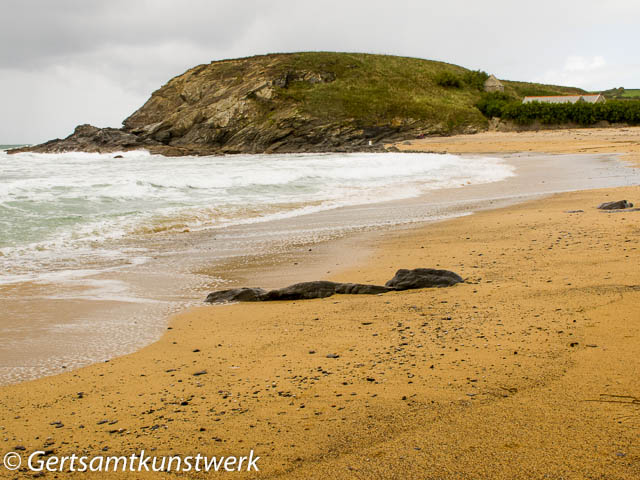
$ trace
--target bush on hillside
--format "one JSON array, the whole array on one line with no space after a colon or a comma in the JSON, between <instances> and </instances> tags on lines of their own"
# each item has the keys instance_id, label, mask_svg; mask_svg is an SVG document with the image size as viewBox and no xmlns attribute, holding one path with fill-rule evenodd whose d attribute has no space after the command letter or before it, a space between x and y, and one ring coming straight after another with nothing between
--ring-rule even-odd
<instances>
[{"instance_id":1,"label":"bush on hillside","mask_svg":"<svg viewBox=\"0 0 640 480\"><path fill-rule=\"evenodd\" d=\"M503 92L491 92L483 95L481 99L476 103L476 107L480 110L483 115L489 118L498 117L502 116L504 107L511 102L515 102L514 98Z\"/></svg>"},{"instance_id":2,"label":"bush on hillside","mask_svg":"<svg viewBox=\"0 0 640 480\"><path fill-rule=\"evenodd\" d=\"M482 91L484 90L484 85L485 81L490 77L486 72L479 70L475 71L467 71L462 77L463 82L472 88Z\"/></svg>"},{"instance_id":3,"label":"bush on hillside","mask_svg":"<svg viewBox=\"0 0 640 480\"><path fill-rule=\"evenodd\" d=\"M585 126L592 125L600 121L605 121L612 123L640 124L640 102L610 101L603 103L593 104L584 102L555 104L539 102L523 103L511 100L503 94L487 94L475 105L488 118L497 117L513 121L519 124L529 124L535 121L545 124L557 124L574 123Z\"/></svg>"},{"instance_id":4,"label":"bush on hillside","mask_svg":"<svg viewBox=\"0 0 640 480\"><path fill-rule=\"evenodd\" d=\"M435 83L440 86L447 88L462 88L462 82L458 76L448 71L444 71L440 73L435 77Z\"/></svg>"}]
</instances>

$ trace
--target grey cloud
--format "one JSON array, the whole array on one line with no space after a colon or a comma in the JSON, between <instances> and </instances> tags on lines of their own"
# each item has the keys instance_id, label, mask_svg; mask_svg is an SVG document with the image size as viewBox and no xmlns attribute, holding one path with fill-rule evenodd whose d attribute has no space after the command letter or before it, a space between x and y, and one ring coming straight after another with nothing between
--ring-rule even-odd
<instances>
[{"instance_id":1,"label":"grey cloud","mask_svg":"<svg viewBox=\"0 0 640 480\"><path fill-rule=\"evenodd\" d=\"M108 1L65 0L61 1L9 0L9 5L2 8L10 12L11 21L7 22L0 31L0 64L6 67L33 67L49 64L80 54L85 54L119 46L151 46L166 42L179 42L226 48L244 34L265 7L267 3L255 2L245 2L241 8L234 1L217 1L193 0L181 2L164 0L154 1L132 1L116 0Z\"/></svg>"},{"instance_id":2,"label":"grey cloud","mask_svg":"<svg viewBox=\"0 0 640 480\"><path fill-rule=\"evenodd\" d=\"M192 66L214 60L272 52L312 50L353 51L394 54L441 60L494 73L499 77L519 80L578 81L586 89L601 89L615 86L640 87L640 72L634 59L640 34L634 22L640 17L640 4L635 0L610 0L605 9L599 0L540 0L534 4L502 0L474 1L371 0L367 1L330 0L309 2L288 0L257 1L199 0L2 0L3 25L0 31L0 91L11 91L13 97L2 104L6 118L0 118L0 144L19 134L29 142L68 134L72 125L94 120L113 127L145 101L149 94L168 80ZM571 57L605 58L606 67L576 73L565 66Z\"/></svg>"}]
</instances>

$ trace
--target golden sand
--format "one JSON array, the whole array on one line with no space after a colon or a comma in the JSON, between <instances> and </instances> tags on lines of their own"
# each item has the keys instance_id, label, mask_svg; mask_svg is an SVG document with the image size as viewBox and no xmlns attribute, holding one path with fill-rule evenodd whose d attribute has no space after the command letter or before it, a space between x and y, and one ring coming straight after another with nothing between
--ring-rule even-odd
<instances>
[{"instance_id":1,"label":"golden sand","mask_svg":"<svg viewBox=\"0 0 640 480\"><path fill-rule=\"evenodd\" d=\"M331 280L384 284L398 268L439 267L459 272L467 281L452 288L395 292L377 296L336 296L319 300L199 307L173 318L170 329L159 341L134 354L67 373L0 389L0 454L23 445L27 452L50 448L57 454L128 455L143 449L152 454L244 455L253 448L261 471L242 478L388 479L640 478L640 343L640 212L602 212L595 208L600 202L624 198L639 203L639 187L570 193L409 230L385 232L365 238L371 254L355 268L332 265ZM440 142L459 147L483 138L477 135ZM174 476L121 474L108 478L170 478ZM499 134L493 145L523 146L507 142L513 134ZM568 133L564 142L583 149ZM212 474L188 475L182 478L210 478ZM1 478L16 477L0 469ZM99 478L83 472L78 478Z\"/></svg>"},{"instance_id":2,"label":"golden sand","mask_svg":"<svg viewBox=\"0 0 640 480\"><path fill-rule=\"evenodd\" d=\"M399 143L394 146L402 151L420 151L458 153L498 153L535 152L560 154L567 153L624 153L626 157L640 165L640 127L627 127L625 128L592 128L551 130L516 132L505 133L501 132L485 132L473 135L442 137L432 137Z\"/></svg>"}]
</instances>

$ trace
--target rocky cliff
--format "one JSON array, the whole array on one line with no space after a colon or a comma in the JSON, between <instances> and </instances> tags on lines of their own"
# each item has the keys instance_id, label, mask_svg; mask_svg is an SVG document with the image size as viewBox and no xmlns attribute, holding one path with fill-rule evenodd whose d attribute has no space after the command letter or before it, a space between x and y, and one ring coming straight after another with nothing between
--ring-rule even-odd
<instances>
[{"instance_id":1,"label":"rocky cliff","mask_svg":"<svg viewBox=\"0 0 640 480\"><path fill-rule=\"evenodd\" d=\"M401 57L361 54L309 52L290 54L277 54L214 62L194 67L158 89L144 105L125 120L121 129L79 126L71 136L26 149L38 152L82 151L107 152L145 148L152 152L169 155L239 153L380 150L383 143L426 135L471 132L486 129L487 121L474 106L482 92L475 83L465 80L473 77L473 73L461 67L440 62Z\"/></svg>"}]
</instances>

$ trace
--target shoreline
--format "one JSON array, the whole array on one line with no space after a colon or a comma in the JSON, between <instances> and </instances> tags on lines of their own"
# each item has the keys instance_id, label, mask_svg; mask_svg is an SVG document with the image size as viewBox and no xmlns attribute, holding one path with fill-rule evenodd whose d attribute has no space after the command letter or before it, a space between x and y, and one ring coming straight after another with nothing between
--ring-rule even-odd
<instances>
[{"instance_id":1,"label":"shoreline","mask_svg":"<svg viewBox=\"0 0 640 480\"><path fill-rule=\"evenodd\" d=\"M143 264L92 275L68 284L0 286L0 291L7 294L0 304L4 313L4 331L11 332L14 344L0 342L0 383L8 384L71 370L134 352L160 338L170 317L180 311L200 303L211 290L244 286L279 288L298 282L321 279L335 272L336 257L344 269L364 260L365 256L353 253L360 251L362 242L372 242L371 238L385 231L409 229L491 208L514 204L561 191L629 184L633 178L613 155L562 156L527 154L500 155L516 175L500 181L444 188L423 192L420 196L371 204L348 206L295 217L177 235L172 241L161 237L153 246L157 247L153 258ZM475 156L464 155L466 161L472 162Z\"/></svg>"},{"instance_id":2,"label":"shoreline","mask_svg":"<svg viewBox=\"0 0 640 480\"><path fill-rule=\"evenodd\" d=\"M439 478L537 478L547 474L569 478L601 475L630 479L638 475L637 414L632 403L609 403L607 395L638 396L634 380L640 358L636 344L639 314L637 212L608 213L595 210L598 202L626 197L637 204L640 189L632 187L564 193L438 223L374 233L367 242L367 260L331 275L331 280L385 283L398 268L437 267L452 269L470 281L452 288L396 292L378 296L336 296L320 300L198 307L175 316L163 338L135 353L61 375L4 387L0 410L4 422L0 450L9 451L18 443L33 452L50 435L57 454L85 449L96 455L104 446L116 454L151 446L164 453L239 453L252 447L265 460L258 478L388 478L388 474L421 479L426 473ZM115 428L97 424L103 419L118 421ZM325 358L328 353L340 354L338 359ZM50 425L61 420L63 429Z\"/></svg>"}]
</instances>

